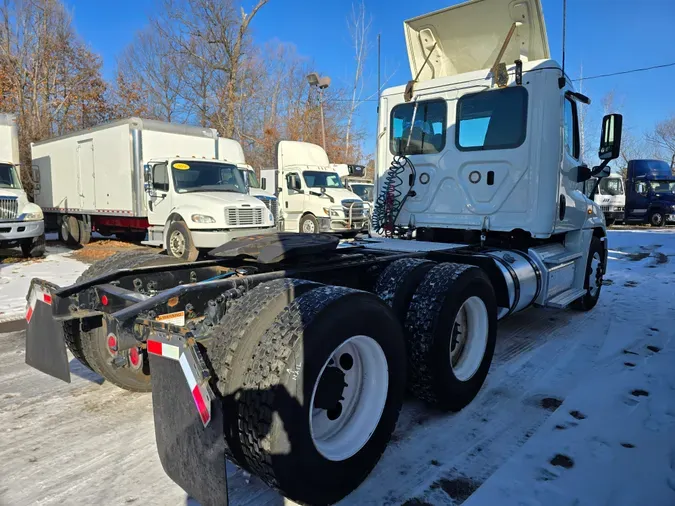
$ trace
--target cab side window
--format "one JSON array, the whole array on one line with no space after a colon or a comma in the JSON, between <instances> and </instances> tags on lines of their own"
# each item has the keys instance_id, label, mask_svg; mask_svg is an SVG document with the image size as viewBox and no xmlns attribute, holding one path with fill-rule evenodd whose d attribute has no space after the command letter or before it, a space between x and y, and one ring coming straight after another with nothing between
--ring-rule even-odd
<instances>
[{"instance_id":1,"label":"cab side window","mask_svg":"<svg viewBox=\"0 0 675 506\"><path fill-rule=\"evenodd\" d=\"M169 190L168 172L168 168L166 163L162 164L155 164L153 167L153 189L168 192Z\"/></svg>"},{"instance_id":2,"label":"cab side window","mask_svg":"<svg viewBox=\"0 0 675 506\"><path fill-rule=\"evenodd\" d=\"M580 142L578 116L576 103L568 98L565 98L564 103L564 142L567 153L575 159L580 159Z\"/></svg>"}]
</instances>

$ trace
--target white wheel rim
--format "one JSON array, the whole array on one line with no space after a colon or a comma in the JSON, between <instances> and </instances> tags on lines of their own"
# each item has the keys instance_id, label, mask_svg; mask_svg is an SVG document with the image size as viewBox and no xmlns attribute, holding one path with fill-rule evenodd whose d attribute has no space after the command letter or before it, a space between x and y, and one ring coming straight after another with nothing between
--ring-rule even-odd
<instances>
[{"instance_id":1,"label":"white wheel rim","mask_svg":"<svg viewBox=\"0 0 675 506\"><path fill-rule=\"evenodd\" d=\"M324 364L313 387L309 415L311 438L318 452L327 459L333 461L343 461L353 456L363 448L377 428L386 402L388 391L388 365L386 357L380 345L371 337L360 335L351 338L336 348ZM315 398L320 381L328 367L337 367L343 372L346 385L342 392L341 411L335 410L331 411L315 407ZM350 362L342 356L352 357L351 367L347 367Z\"/></svg>"},{"instance_id":2,"label":"white wheel rim","mask_svg":"<svg viewBox=\"0 0 675 506\"><path fill-rule=\"evenodd\" d=\"M304 221L303 226L303 232L308 233L314 233L315 229L313 221L308 219L309 220Z\"/></svg>"},{"instance_id":3,"label":"white wheel rim","mask_svg":"<svg viewBox=\"0 0 675 506\"><path fill-rule=\"evenodd\" d=\"M186 242L184 237L180 231L176 230L172 232L169 241L169 246L172 254L176 257L182 257L185 252Z\"/></svg>"},{"instance_id":4,"label":"white wheel rim","mask_svg":"<svg viewBox=\"0 0 675 506\"><path fill-rule=\"evenodd\" d=\"M476 374L483 360L488 340L489 322L487 308L480 297L472 296L463 303L457 314L451 330L450 349L450 363L455 377L461 381L468 381Z\"/></svg>"},{"instance_id":5,"label":"white wheel rim","mask_svg":"<svg viewBox=\"0 0 675 506\"><path fill-rule=\"evenodd\" d=\"M591 260L591 270L589 274L589 292L591 296L595 297L599 291L602 281L602 271L600 254L597 252L595 252Z\"/></svg>"}]
</instances>

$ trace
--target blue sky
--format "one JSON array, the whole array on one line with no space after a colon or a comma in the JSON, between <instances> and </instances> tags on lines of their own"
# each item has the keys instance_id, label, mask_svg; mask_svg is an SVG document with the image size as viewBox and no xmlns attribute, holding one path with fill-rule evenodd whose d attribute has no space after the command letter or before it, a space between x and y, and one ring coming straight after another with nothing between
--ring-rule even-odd
<instances>
[{"instance_id":1,"label":"blue sky","mask_svg":"<svg viewBox=\"0 0 675 506\"><path fill-rule=\"evenodd\" d=\"M582 64L584 77L635 68L675 62L675 0L567 0L567 73L574 78L578 77ZM270 0L253 22L254 37L260 43L274 39L295 43L299 53L313 60L320 72L331 76L335 84L347 84L354 63L346 22L351 6L351 0ZM615 94L615 104L624 115L624 126L636 133L650 129L658 121L675 113L675 67L584 82L584 92L593 99L590 114L596 117L602 114L602 97L612 89ZM147 17L158 5L156 0L64 0L74 14L75 25L79 33L103 59L106 77L112 77L116 56L131 40L135 32L145 25ZM373 50L366 71L371 92L376 90L375 36L381 32L383 69L388 73L396 69L389 85L404 84L410 77L402 28L404 20L461 2L454 0L366 0L366 7L372 17ZM561 60L562 0L542 0L552 58ZM371 133L375 129L376 109L375 103L363 103L359 116ZM244 0L244 6L250 6L254 0ZM369 145L365 148L370 152L374 147Z\"/></svg>"}]
</instances>

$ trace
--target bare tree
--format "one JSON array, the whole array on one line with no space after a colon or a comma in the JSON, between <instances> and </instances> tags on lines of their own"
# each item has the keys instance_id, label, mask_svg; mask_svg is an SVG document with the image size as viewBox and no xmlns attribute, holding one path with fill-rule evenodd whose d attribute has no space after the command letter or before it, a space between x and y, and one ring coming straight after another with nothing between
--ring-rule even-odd
<instances>
[{"instance_id":1,"label":"bare tree","mask_svg":"<svg viewBox=\"0 0 675 506\"><path fill-rule=\"evenodd\" d=\"M669 162L671 166L671 170L675 175L675 115L672 115L671 117L658 123L652 133L648 134L647 138L658 151L662 154L663 158Z\"/></svg>"}]
</instances>

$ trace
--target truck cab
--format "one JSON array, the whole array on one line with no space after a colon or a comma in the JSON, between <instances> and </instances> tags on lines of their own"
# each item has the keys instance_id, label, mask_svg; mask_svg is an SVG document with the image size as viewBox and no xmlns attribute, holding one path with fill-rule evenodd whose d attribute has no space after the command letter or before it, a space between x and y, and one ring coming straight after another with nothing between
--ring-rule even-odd
<instances>
[{"instance_id":1,"label":"truck cab","mask_svg":"<svg viewBox=\"0 0 675 506\"><path fill-rule=\"evenodd\" d=\"M630 160L628 163L626 183L626 214L625 219L627 223L648 223L652 226L658 227L675 222L675 180L670 167L665 161L644 159L646 160Z\"/></svg>"},{"instance_id":2,"label":"truck cab","mask_svg":"<svg viewBox=\"0 0 675 506\"><path fill-rule=\"evenodd\" d=\"M593 197L595 203L599 205L603 212L607 226L610 226L616 222L624 222L626 199L623 178L618 174L610 174L608 177L600 179L595 189Z\"/></svg>"},{"instance_id":3,"label":"truck cab","mask_svg":"<svg viewBox=\"0 0 675 506\"><path fill-rule=\"evenodd\" d=\"M278 200L276 196L262 188L259 180L255 172L251 166L247 164L238 164L239 169L241 170L248 188L250 195L262 201L270 211L274 217L276 223L278 212Z\"/></svg>"},{"instance_id":4,"label":"truck cab","mask_svg":"<svg viewBox=\"0 0 675 506\"><path fill-rule=\"evenodd\" d=\"M163 243L171 256L194 260L199 249L214 248L239 236L273 230L275 221L271 211L261 200L250 196L245 177L237 165L226 161L177 157L151 159L145 166L145 185L147 204L147 217L151 233L159 229Z\"/></svg>"},{"instance_id":5,"label":"truck cab","mask_svg":"<svg viewBox=\"0 0 675 506\"><path fill-rule=\"evenodd\" d=\"M353 234L367 230L369 218L368 206L364 205L363 200L344 186L339 173L332 168L327 155L321 147L310 143L293 141L280 141L277 148L277 169L261 170L262 189L274 188L279 201L279 230L312 233L326 232L330 233Z\"/></svg>"},{"instance_id":6,"label":"truck cab","mask_svg":"<svg viewBox=\"0 0 675 506\"><path fill-rule=\"evenodd\" d=\"M21 182L19 163L18 131L15 116L10 114L0 114L0 248L15 247L20 247L24 257L40 257L45 253L44 217L40 207L30 202Z\"/></svg>"}]
</instances>

